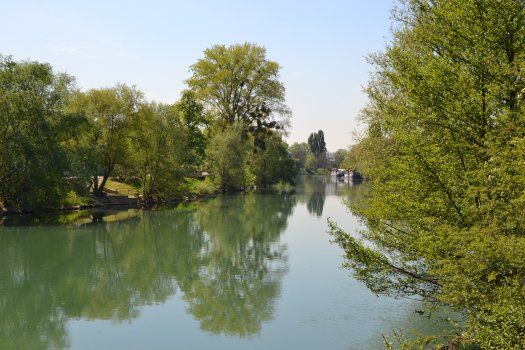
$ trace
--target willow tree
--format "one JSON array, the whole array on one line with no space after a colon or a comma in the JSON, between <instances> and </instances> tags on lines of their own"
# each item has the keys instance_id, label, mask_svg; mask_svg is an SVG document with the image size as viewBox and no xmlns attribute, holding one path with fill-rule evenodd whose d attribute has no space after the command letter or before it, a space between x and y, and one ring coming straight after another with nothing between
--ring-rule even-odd
<instances>
[{"instance_id":1,"label":"willow tree","mask_svg":"<svg viewBox=\"0 0 525 350\"><path fill-rule=\"evenodd\" d=\"M126 161L126 170L136 181L141 190L143 198L149 200L168 199L180 195L181 187L184 177L188 173L187 164L187 156L190 151L187 140L188 139L184 123L174 106L152 103L147 104L143 103L132 122L130 135L130 151Z\"/></svg>"},{"instance_id":2,"label":"willow tree","mask_svg":"<svg viewBox=\"0 0 525 350\"><path fill-rule=\"evenodd\" d=\"M72 100L69 107L69 111L85 115L92 125L88 138L93 148L92 157L97 169L93 177L93 194L102 195L108 178L112 175L116 166L125 162L128 156L131 142L130 136L133 122L136 118L141 106L144 102L142 93L133 87L121 85L111 88L93 89L83 93L78 93ZM102 182L97 178L102 175Z\"/></svg>"},{"instance_id":3,"label":"willow tree","mask_svg":"<svg viewBox=\"0 0 525 350\"><path fill-rule=\"evenodd\" d=\"M197 166L201 164L205 157L206 148L208 141L204 131L209 127L209 121L204 111L204 106L195 99L195 94L191 91L184 91L181 95L180 100L176 103L175 108L180 117L183 124L184 124L186 136L186 162L195 166Z\"/></svg>"},{"instance_id":4,"label":"willow tree","mask_svg":"<svg viewBox=\"0 0 525 350\"><path fill-rule=\"evenodd\" d=\"M285 103L285 89L279 77L280 66L277 62L267 59L265 48L249 43L243 43L230 46L216 45L204 51L204 58L199 59L195 64L190 67L192 75L186 82L191 90L195 93L195 97L204 103L207 110L221 122L230 125L236 122L241 123L246 131L256 136L263 135L269 130L282 129L287 126L290 111Z\"/></svg>"},{"instance_id":5,"label":"willow tree","mask_svg":"<svg viewBox=\"0 0 525 350\"><path fill-rule=\"evenodd\" d=\"M0 56L0 206L30 208L59 204L64 197L68 187L65 178L66 173L69 169L68 156L66 149L60 143L70 138L61 128L66 122L67 117L63 109L64 101L71 92L71 77L54 73L50 65L36 62L17 62L8 57Z\"/></svg>"},{"instance_id":6,"label":"willow tree","mask_svg":"<svg viewBox=\"0 0 525 350\"><path fill-rule=\"evenodd\" d=\"M241 123L235 123L230 127L223 130L214 130L206 152L206 160L217 185L223 190L238 190L253 185L253 177L247 163L248 156L251 149L251 144L247 140L243 139L243 129Z\"/></svg>"},{"instance_id":7,"label":"willow tree","mask_svg":"<svg viewBox=\"0 0 525 350\"><path fill-rule=\"evenodd\" d=\"M332 233L346 252L347 264L370 289L377 293L406 296L420 296L425 300L449 305L466 314L468 322L458 336L464 342L471 342L485 349L525 349L525 204L525 123L524 104L525 78L525 2L514 0L409 0L402 3L394 12L396 20L392 41L384 53L371 57L376 69L368 89L370 104L363 113L370 129L360 156L367 158L368 175L371 180L365 206L354 205L352 209L369 226L367 231L349 235L332 223Z\"/></svg>"}]
</instances>

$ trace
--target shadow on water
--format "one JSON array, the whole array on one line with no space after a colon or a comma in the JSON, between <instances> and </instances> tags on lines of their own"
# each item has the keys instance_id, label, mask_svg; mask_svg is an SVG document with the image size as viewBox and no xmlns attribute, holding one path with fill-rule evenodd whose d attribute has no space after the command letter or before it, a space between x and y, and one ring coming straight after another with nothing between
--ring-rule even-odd
<instances>
[{"instance_id":1,"label":"shadow on water","mask_svg":"<svg viewBox=\"0 0 525 350\"><path fill-rule=\"evenodd\" d=\"M249 194L230 196L221 196L210 200L158 211L145 211L130 209L125 211L81 212L68 225L16 227L0 229L0 349L31 349L64 348L70 346L66 326L68 320L73 319L125 321L137 318L145 305L158 304L177 294L186 302L186 309L200 324L202 330L213 333L248 337L258 333L263 323L272 319L275 301L280 293L282 279L288 268L286 247L279 241L295 204L295 197Z\"/></svg>"}]
</instances>

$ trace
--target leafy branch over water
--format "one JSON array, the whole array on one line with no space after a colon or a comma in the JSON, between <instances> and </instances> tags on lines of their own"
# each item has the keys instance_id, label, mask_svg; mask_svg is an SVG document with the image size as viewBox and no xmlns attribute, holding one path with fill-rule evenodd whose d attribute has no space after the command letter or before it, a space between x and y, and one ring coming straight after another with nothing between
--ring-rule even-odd
<instances>
[{"instance_id":1,"label":"leafy branch over water","mask_svg":"<svg viewBox=\"0 0 525 350\"><path fill-rule=\"evenodd\" d=\"M370 179L365 203L350 206L369 228L360 235L344 233L332 223L332 233L346 252L347 266L376 293L406 296L418 296L450 306L466 314L468 321L460 337L464 343L470 342L484 349L525 349L525 155L525 116L523 93L525 86L523 71L525 64L525 5L522 1L407 0L394 11L395 23L392 41L384 53L373 55L370 59L376 68L367 90L370 102L362 113L368 127L359 144L351 148L349 159Z\"/></svg>"}]
</instances>

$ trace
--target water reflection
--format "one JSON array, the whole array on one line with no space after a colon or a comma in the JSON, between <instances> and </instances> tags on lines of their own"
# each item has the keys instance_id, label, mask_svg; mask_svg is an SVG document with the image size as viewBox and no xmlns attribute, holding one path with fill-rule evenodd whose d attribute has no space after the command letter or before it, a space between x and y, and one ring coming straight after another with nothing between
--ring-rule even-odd
<instances>
[{"instance_id":1,"label":"water reflection","mask_svg":"<svg viewBox=\"0 0 525 350\"><path fill-rule=\"evenodd\" d=\"M262 323L272 318L275 298L279 296L282 276L287 271L285 246L279 243L279 237L286 227L287 220L295 204L293 197L285 196L281 201L270 195L264 196L249 194L244 196L222 197L205 203L203 209L197 202L196 220L208 238L199 255L205 262L193 278L183 281L180 286L188 303L188 310L200 321L201 329L215 333L223 333L240 336L250 336L260 331Z\"/></svg>"},{"instance_id":2,"label":"water reflection","mask_svg":"<svg viewBox=\"0 0 525 350\"><path fill-rule=\"evenodd\" d=\"M366 187L362 185L362 181L353 181L347 178L337 178L334 176L310 176L306 177L303 177L298 180L299 196L301 202L305 202L308 212L312 215L318 217L322 217L326 198L328 196L340 196L347 200L360 200Z\"/></svg>"},{"instance_id":3,"label":"water reflection","mask_svg":"<svg viewBox=\"0 0 525 350\"><path fill-rule=\"evenodd\" d=\"M66 323L70 319L100 319L118 322L137 318L145 305L163 303L178 292L187 303L187 311L200 322L201 329L210 332L247 337L258 333L263 323L273 318L275 299L279 296L283 276L287 270L287 258L286 247L280 243L280 236L295 205L296 196L250 194L218 197L209 201L180 206L172 210L144 211L131 209L124 212L84 213L74 220L75 224L51 226L12 227L0 230L0 349L64 348L69 346Z\"/></svg>"}]
</instances>

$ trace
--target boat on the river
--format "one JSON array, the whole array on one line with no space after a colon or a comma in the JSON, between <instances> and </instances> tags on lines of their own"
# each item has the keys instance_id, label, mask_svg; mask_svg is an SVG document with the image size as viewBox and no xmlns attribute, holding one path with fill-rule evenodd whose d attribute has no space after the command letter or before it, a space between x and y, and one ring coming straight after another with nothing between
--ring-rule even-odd
<instances>
[{"instance_id":1,"label":"boat on the river","mask_svg":"<svg viewBox=\"0 0 525 350\"><path fill-rule=\"evenodd\" d=\"M333 168L330 175L335 176L338 178L347 178L353 181L359 181L363 180L363 176L357 171L351 170L339 169Z\"/></svg>"},{"instance_id":2,"label":"boat on the river","mask_svg":"<svg viewBox=\"0 0 525 350\"><path fill-rule=\"evenodd\" d=\"M354 181L359 181L363 180L363 176L357 171L351 171L348 176L350 178Z\"/></svg>"},{"instance_id":3,"label":"boat on the river","mask_svg":"<svg viewBox=\"0 0 525 350\"><path fill-rule=\"evenodd\" d=\"M334 168L333 170L332 168L331 175L335 176L339 178L340 177L345 177L345 173L346 174L344 169L338 169Z\"/></svg>"}]
</instances>

